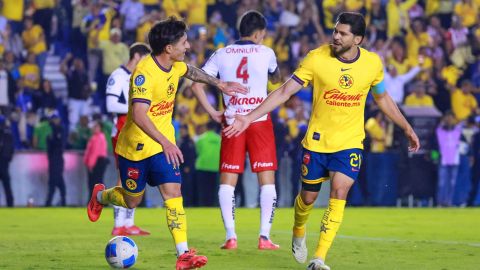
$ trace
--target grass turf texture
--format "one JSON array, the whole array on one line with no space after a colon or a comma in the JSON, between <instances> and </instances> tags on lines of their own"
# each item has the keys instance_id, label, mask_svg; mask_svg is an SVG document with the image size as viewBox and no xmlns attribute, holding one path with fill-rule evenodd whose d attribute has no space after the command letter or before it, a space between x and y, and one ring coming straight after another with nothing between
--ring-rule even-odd
<instances>
[{"instance_id":1,"label":"grass turf texture","mask_svg":"<svg viewBox=\"0 0 480 270\"><path fill-rule=\"evenodd\" d=\"M480 259L480 209L417 209L347 208L343 224L327 258L327 263L334 269L467 269L479 269ZM84 208L20 208L16 209L0 209L0 269L110 269L104 258L104 248L109 239L113 223L111 208L105 208L101 219L96 223L89 222ZM210 209L195 208L187 210L189 241L190 247L197 247L200 254L208 256L209 262L204 269L305 269L306 265L296 264L290 250L293 209L277 209L272 230L272 239L282 247L277 251L258 251L257 245L259 222L259 209L237 209L238 250L219 250L224 238L224 232L219 210L214 208ZM139 257L133 269L174 269L175 259L173 242L167 230L164 209L143 209L136 210L136 224L152 232L150 237L133 237L139 248ZM318 239L320 221L324 209L314 209L308 223L307 243L311 259Z\"/></svg>"}]
</instances>

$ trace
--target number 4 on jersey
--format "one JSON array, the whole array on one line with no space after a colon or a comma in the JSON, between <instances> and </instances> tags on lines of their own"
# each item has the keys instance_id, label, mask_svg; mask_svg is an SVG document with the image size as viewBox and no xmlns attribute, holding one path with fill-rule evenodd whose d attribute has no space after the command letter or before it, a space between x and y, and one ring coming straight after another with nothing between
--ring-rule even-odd
<instances>
[{"instance_id":1,"label":"number 4 on jersey","mask_svg":"<svg viewBox=\"0 0 480 270\"><path fill-rule=\"evenodd\" d=\"M248 71L248 57L243 57L240 62L240 63L237 68L236 73L236 77L242 79L243 79L243 83L246 84L248 83L249 76Z\"/></svg>"}]
</instances>

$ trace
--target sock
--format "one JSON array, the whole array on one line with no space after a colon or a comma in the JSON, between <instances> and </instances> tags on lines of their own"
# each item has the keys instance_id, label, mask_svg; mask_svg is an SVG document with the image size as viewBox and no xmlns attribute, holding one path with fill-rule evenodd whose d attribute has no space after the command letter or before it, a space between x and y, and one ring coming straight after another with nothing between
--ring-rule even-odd
<instances>
[{"instance_id":1,"label":"sock","mask_svg":"<svg viewBox=\"0 0 480 270\"><path fill-rule=\"evenodd\" d=\"M124 191L122 187L117 186L97 193L97 200L101 203L107 205L107 204L111 204L124 207L124 208L128 208L123 197Z\"/></svg>"},{"instance_id":2,"label":"sock","mask_svg":"<svg viewBox=\"0 0 480 270\"><path fill-rule=\"evenodd\" d=\"M188 250L187 239L187 224L186 215L183 206L183 197L178 197L169 199L164 202L166 207L167 225L176 245L177 255L179 256Z\"/></svg>"},{"instance_id":3,"label":"sock","mask_svg":"<svg viewBox=\"0 0 480 270\"><path fill-rule=\"evenodd\" d=\"M226 239L237 238L235 231L235 197L234 193L235 187L225 184L221 184L219 188L218 197L219 195L219 202L223 221L226 232Z\"/></svg>"},{"instance_id":4,"label":"sock","mask_svg":"<svg viewBox=\"0 0 480 270\"><path fill-rule=\"evenodd\" d=\"M346 202L345 200L333 199L332 197L329 201L329 205L323 217L322 222L319 242L315 253L315 257L322 259L324 261L338 230L343 219L344 210Z\"/></svg>"},{"instance_id":5,"label":"sock","mask_svg":"<svg viewBox=\"0 0 480 270\"><path fill-rule=\"evenodd\" d=\"M313 208L314 204L313 203L310 205L306 205L303 201L300 195L301 194L298 194L295 200L294 207L295 212L294 216L294 220L293 235L296 237L303 237L305 234L305 225L308 219L310 213Z\"/></svg>"},{"instance_id":6,"label":"sock","mask_svg":"<svg viewBox=\"0 0 480 270\"><path fill-rule=\"evenodd\" d=\"M125 222L124 221L127 208L125 208L118 206L115 205L113 206L114 210L114 227L116 227L116 228L125 226Z\"/></svg>"},{"instance_id":7,"label":"sock","mask_svg":"<svg viewBox=\"0 0 480 270\"><path fill-rule=\"evenodd\" d=\"M135 208L131 209L126 209L125 221L123 222L125 223L124 226L128 227L132 227L134 224L134 220Z\"/></svg>"},{"instance_id":8,"label":"sock","mask_svg":"<svg viewBox=\"0 0 480 270\"><path fill-rule=\"evenodd\" d=\"M277 200L277 196L275 188L275 185L271 184L261 186L260 197L261 217L260 236L264 236L268 239L270 236L270 232L272 224L274 217Z\"/></svg>"}]
</instances>

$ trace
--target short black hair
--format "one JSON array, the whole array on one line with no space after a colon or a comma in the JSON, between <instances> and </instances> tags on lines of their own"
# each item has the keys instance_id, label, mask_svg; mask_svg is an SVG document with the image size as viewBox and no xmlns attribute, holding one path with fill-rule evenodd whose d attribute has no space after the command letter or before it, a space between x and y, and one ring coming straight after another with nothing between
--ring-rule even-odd
<instances>
[{"instance_id":1,"label":"short black hair","mask_svg":"<svg viewBox=\"0 0 480 270\"><path fill-rule=\"evenodd\" d=\"M133 44L132 44L129 49L129 58L130 60L134 58L135 54L139 54L141 56L147 55L147 54L151 53L151 51L147 44L138 42L137 42Z\"/></svg>"},{"instance_id":2,"label":"short black hair","mask_svg":"<svg viewBox=\"0 0 480 270\"><path fill-rule=\"evenodd\" d=\"M247 37L252 35L255 31L260 30L266 29L267 22L266 21L265 17L259 12L254 10L250 10L245 13L241 16L239 20L238 29L240 36L241 37Z\"/></svg>"},{"instance_id":3,"label":"short black hair","mask_svg":"<svg viewBox=\"0 0 480 270\"><path fill-rule=\"evenodd\" d=\"M366 32L366 24L364 16L362 14L355 12L343 12L338 15L336 22L337 23L350 25L351 31L354 35L364 37Z\"/></svg>"},{"instance_id":4,"label":"short black hair","mask_svg":"<svg viewBox=\"0 0 480 270\"><path fill-rule=\"evenodd\" d=\"M177 42L183 37L187 30L186 24L182 21L177 19L173 15L165 20L159 22L154 25L151 29L148 35L148 38L150 46L154 55L158 55L164 52L167 45L171 45Z\"/></svg>"}]
</instances>

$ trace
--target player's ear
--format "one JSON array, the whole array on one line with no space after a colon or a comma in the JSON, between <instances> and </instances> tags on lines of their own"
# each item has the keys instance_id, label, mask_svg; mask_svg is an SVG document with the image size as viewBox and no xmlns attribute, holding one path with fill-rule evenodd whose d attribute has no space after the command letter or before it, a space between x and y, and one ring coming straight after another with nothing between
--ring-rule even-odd
<instances>
[{"instance_id":1,"label":"player's ear","mask_svg":"<svg viewBox=\"0 0 480 270\"><path fill-rule=\"evenodd\" d=\"M354 42L356 46L357 44L357 46L361 44L363 40L363 36L354 36Z\"/></svg>"},{"instance_id":2,"label":"player's ear","mask_svg":"<svg viewBox=\"0 0 480 270\"><path fill-rule=\"evenodd\" d=\"M173 49L173 45L172 44L168 44L165 48L165 52L168 54L170 54L171 53Z\"/></svg>"}]
</instances>

